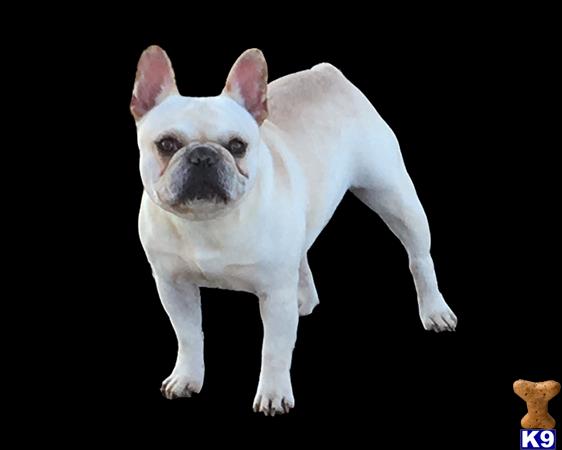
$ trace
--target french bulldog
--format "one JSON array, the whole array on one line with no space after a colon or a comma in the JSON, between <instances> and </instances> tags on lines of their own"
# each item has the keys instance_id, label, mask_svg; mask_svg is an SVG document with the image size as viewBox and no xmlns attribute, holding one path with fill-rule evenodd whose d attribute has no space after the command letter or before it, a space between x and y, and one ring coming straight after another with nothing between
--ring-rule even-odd
<instances>
[{"instance_id":1,"label":"french bulldog","mask_svg":"<svg viewBox=\"0 0 562 450\"><path fill-rule=\"evenodd\" d=\"M257 296L264 329L261 370L253 407L266 415L284 414L294 407L290 370L299 317L312 313L319 300L306 254L348 190L380 216L405 247L417 293L420 317L425 330L454 331L458 320L439 291L430 250L430 233L426 216L404 164L397 139L366 97L334 66L324 63L268 83L266 62L261 50L247 49L232 66L221 95L210 97L182 97L177 91L173 69L167 54L159 46L150 46L140 56L130 108L136 122L140 161L140 172L144 188L139 217L139 235L155 279L159 296L177 335L178 353L175 367L160 389L166 398L188 397L202 390L204 371L200 286L252 292Z\"/></svg>"}]
</instances>

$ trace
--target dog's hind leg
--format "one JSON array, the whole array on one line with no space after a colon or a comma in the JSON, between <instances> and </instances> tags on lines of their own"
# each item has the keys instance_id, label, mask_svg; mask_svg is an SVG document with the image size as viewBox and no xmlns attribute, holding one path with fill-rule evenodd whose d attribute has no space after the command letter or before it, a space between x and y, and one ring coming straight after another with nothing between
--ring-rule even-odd
<instances>
[{"instance_id":1,"label":"dog's hind leg","mask_svg":"<svg viewBox=\"0 0 562 450\"><path fill-rule=\"evenodd\" d=\"M426 215L402 160L397 142L391 139L388 151L384 152L387 159L382 166L385 171L381 172L381 160L375 161L368 157L362 164L363 169L351 191L364 203L377 213L405 247L409 258L409 266L416 287L420 317L425 329L437 331L454 330L458 320L439 291L433 262L430 252L430 231Z\"/></svg>"},{"instance_id":2,"label":"dog's hind leg","mask_svg":"<svg viewBox=\"0 0 562 450\"><path fill-rule=\"evenodd\" d=\"M306 253L301 261L299 269L298 296L299 315L304 316L310 314L319 302L318 296L311 271L308 263Z\"/></svg>"}]
</instances>

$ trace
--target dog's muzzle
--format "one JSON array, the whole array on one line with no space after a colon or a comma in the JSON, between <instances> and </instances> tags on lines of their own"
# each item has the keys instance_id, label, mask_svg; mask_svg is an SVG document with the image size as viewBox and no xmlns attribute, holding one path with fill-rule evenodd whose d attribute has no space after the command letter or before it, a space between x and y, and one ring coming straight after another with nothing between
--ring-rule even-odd
<instances>
[{"instance_id":1,"label":"dog's muzzle","mask_svg":"<svg viewBox=\"0 0 562 450\"><path fill-rule=\"evenodd\" d=\"M224 164L218 151L211 147L202 145L194 148L186 153L184 161L181 162L182 170L178 170L175 175L172 183L175 185L173 189L176 193L176 203L184 203L196 200L221 200L227 203L228 197L225 187L224 172Z\"/></svg>"}]
</instances>

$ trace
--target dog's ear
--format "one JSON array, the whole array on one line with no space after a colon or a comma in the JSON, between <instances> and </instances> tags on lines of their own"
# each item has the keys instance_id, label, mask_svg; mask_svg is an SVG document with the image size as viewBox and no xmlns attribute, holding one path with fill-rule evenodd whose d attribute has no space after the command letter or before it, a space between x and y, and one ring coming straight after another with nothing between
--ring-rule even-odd
<instances>
[{"instance_id":1,"label":"dog's ear","mask_svg":"<svg viewBox=\"0 0 562 450\"><path fill-rule=\"evenodd\" d=\"M175 77L171 63L165 51L158 46L154 45L147 48L142 54L138 63L133 93L130 105L131 112L136 121L143 117L146 113L168 96L174 94L178 93L175 81Z\"/></svg>"},{"instance_id":2,"label":"dog's ear","mask_svg":"<svg viewBox=\"0 0 562 450\"><path fill-rule=\"evenodd\" d=\"M229 96L246 109L254 118L260 126L268 116L267 97L267 65L264 57L261 51L257 49L248 49L237 60L234 64L229 73L223 93Z\"/></svg>"}]
</instances>

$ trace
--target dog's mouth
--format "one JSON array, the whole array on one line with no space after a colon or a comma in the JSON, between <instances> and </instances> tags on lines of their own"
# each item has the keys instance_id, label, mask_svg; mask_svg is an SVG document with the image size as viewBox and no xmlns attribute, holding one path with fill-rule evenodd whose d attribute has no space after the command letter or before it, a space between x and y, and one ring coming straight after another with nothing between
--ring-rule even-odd
<instances>
[{"instance_id":1,"label":"dog's mouth","mask_svg":"<svg viewBox=\"0 0 562 450\"><path fill-rule=\"evenodd\" d=\"M226 190L220 183L206 180L191 180L186 183L172 206L188 205L194 202L202 201L216 203L222 203L227 204L230 199Z\"/></svg>"},{"instance_id":2,"label":"dog's mouth","mask_svg":"<svg viewBox=\"0 0 562 450\"><path fill-rule=\"evenodd\" d=\"M225 211L231 203L231 198L227 191L219 184L207 182L186 182L176 195L171 196L169 190L163 196L161 192L156 192L157 197L162 208L176 215L194 220L213 218Z\"/></svg>"}]
</instances>

